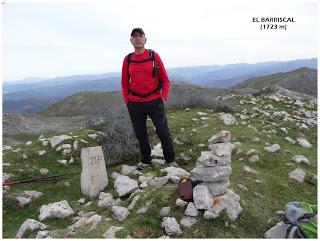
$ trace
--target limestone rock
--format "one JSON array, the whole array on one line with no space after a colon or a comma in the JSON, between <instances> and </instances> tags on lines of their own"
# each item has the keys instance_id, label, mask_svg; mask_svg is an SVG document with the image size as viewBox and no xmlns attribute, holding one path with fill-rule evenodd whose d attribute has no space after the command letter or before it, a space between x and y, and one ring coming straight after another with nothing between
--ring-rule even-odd
<instances>
[{"instance_id":1,"label":"limestone rock","mask_svg":"<svg viewBox=\"0 0 320 241\"><path fill-rule=\"evenodd\" d=\"M30 190L25 190L24 193L25 195L33 199L34 200L40 198L43 194L44 193L36 191Z\"/></svg>"},{"instance_id":2,"label":"limestone rock","mask_svg":"<svg viewBox=\"0 0 320 241\"><path fill-rule=\"evenodd\" d=\"M198 216L198 211L193 202L189 202L189 203L185 211L185 215L187 216L196 217Z\"/></svg>"},{"instance_id":3,"label":"limestone rock","mask_svg":"<svg viewBox=\"0 0 320 241\"><path fill-rule=\"evenodd\" d=\"M161 159L152 159L151 162L153 166L161 166L165 165L166 161L165 163L165 160Z\"/></svg>"},{"instance_id":4,"label":"limestone rock","mask_svg":"<svg viewBox=\"0 0 320 241\"><path fill-rule=\"evenodd\" d=\"M42 221L49 218L64 218L74 214L74 213L73 209L69 206L68 201L64 200L63 201L51 203L47 205L42 205L40 209L40 211L39 220Z\"/></svg>"},{"instance_id":5,"label":"limestone rock","mask_svg":"<svg viewBox=\"0 0 320 241\"><path fill-rule=\"evenodd\" d=\"M240 202L240 197L236 194L230 189L227 189L226 194L223 195L218 197L215 197L213 201L213 205L211 209L212 213L219 214L222 210L226 209L226 212L228 216L231 220L235 220L242 211L242 209L239 202Z\"/></svg>"},{"instance_id":6,"label":"limestone rock","mask_svg":"<svg viewBox=\"0 0 320 241\"><path fill-rule=\"evenodd\" d=\"M102 235L103 238L108 239L112 239L116 237L116 233L121 230L125 228L124 227L120 227L112 226Z\"/></svg>"},{"instance_id":7,"label":"limestone rock","mask_svg":"<svg viewBox=\"0 0 320 241\"><path fill-rule=\"evenodd\" d=\"M188 204L189 203L181 199L177 199L176 202L176 206L181 207L187 206Z\"/></svg>"},{"instance_id":8,"label":"limestone rock","mask_svg":"<svg viewBox=\"0 0 320 241\"><path fill-rule=\"evenodd\" d=\"M42 176L46 176L49 172L49 170L45 168L40 168L40 170L39 171Z\"/></svg>"},{"instance_id":9,"label":"limestone rock","mask_svg":"<svg viewBox=\"0 0 320 241\"><path fill-rule=\"evenodd\" d=\"M185 228L189 228L196 223L197 219L194 217L186 216L182 218L180 222L181 226Z\"/></svg>"},{"instance_id":10,"label":"limestone rock","mask_svg":"<svg viewBox=\"0 0 320 241\"><path fill-rule=\"evenodd\" d=\"M224 131L222 131L215 135L211 137L208 141L208 145L213 145L211 144L217 143L230 142L231 140L231 133L228 131L222 130Z\"/></svg>"},{"instance_id":11,"label":"limestone rock","mask_svg":"<svg viewBox=\"0 0 320 241\"><path fill-rule=\"evenodd\" d=\"M163 150L161 146L161 143L158 143L156 146L155 145L151 151L151 156L162 157L164 157L163 152Z\"/></svg>"},{"instance_id":12,"label":"limestone rock","mask_svg":"<svg viewBox=\"0 0 320 241\"><path fill-rule=\"evenodd\" d=\"M220 120L222 120L225 125L234 125L236 121L236 120L231 114L227 113L228 114L224 113L218 113L218 116Z\"/></svg>"},{"instance_id":13,"label":"limestone rock","mask_svg":"<svg viewBox=\"0 0 320 241\"><path fill-rule=\"evenodd\" d=\"M18 204L21 208L24 207L30 203L31 203L32 199L30 197L28 198L22 196L18 196L17 198L16 196L16 202L17 200Z\"/></svg>"},{"instance_id":14,"label":"limestone rock","mask_svg":"<svg viewBox=\"0 0 320 241\"><path fill-rule=\"evenodd\" d=\"M269 151L267 152L272 152L272 153L280 151L281 148L280 147L278 144L273 144L273 145L265 147L264 146L264 150Z\"/></svg>"},{"instance_id":15,"label":"limestone rock","mask_svg":"<svg viewBox=\"0 0 320 241\"><path fill-rule=\"evenodd\" d=\"M286 140L292 144L295 144L297 142L295 141L289 137L285 137L285 141Z\"/></svg>"},{"instance_id":16,"label":"limestone rock","mask_svg":"<svg viewBox=\"0 0 320 241\"><path fill-rule=\"evenodd\" d=\"M113 197L112 194L103 192L102 191L99 195L99 197L98 206L104 208L112 207L112 206L116 205L116 202Z\"/></svg>"},{"instance_id":17,"label":"limestone rock","mask_svg":"<svg viewBox=\"0 0 320 241\"><path fill-rule=\"evenodd\" d=\"M55 136L51 138L50 143L52 148L64 141L67 140L72 139L72 137L67 135L62 135L58 136Z\"/></svg>"},{"instance_id":18,"label":"limestone rock","mask_svg":"<svg viewBox=\"0 0 320 241\"><path fill-rule=\"evenodd\" d=\"M148 185L155 186L162 186L166 184L168 182L169 178L168 176L164 176L162 177L156 177L152 179L148 182Z\"/></svg>"},{"instance_id":19,"label":"limestone rock","mask_svg":"<svg viewBox=\"0 0 320 241\"><path fill-rule=\"evenodd\" d=\"M297 139L298 144L303 147L306 148L310 148L313 146L308 142L309 141L304 138L301 137Z\"/></svg>"},{"instance_id":20,"label":"limestone rock","mask_svg":"<svg viewBox=\"0 0 320 241\"><path fill-rule=\"evenodd\" d=\"M204 218L208 220L209 219L213 219L218 217L220 215L212 212L213 211L206 210L204 213Z\"/></svg>"},{"instance_id":21,"label":"limestone rock","mask_svg":"<svg viewBox=\"0 0 320 241\"><path fill-rule=\"evenodd\" d=\"M306 178L306 173L301 169L295 169L295 170L289 173L289 178L291 178L301 183L303 183L305 176Z\"/></svg>"},{"instance_id":22,"label":"limestone rock","mask_svg":"<svg viewBox=\"0 0 320 241\"><path fill-rule=\"evenodd\" d=\"M229 155L221 156L215 155L213 152L209 151L203 151L202 150L201 155L197 160L197 163L207 167L222 166L229 165L231 162L231 153L227 154ZM221 144L225 144L223 143L218 143Z\"/></svg>"},{"instance_id":23,"label":"limestone rock","mask_svg":"<svg viewBox=\"0 0 320 241\"><path fill-rule=\"evenodd\" d=\"M160 213L159 211L160 216L164 217L169 216L171 208L169 207L163 207L162 209L161 207Z\"/></svg>"},{"instance_id":24,"label":"limestone rock","mask_svg":"<svg viewBox=\"0 0 320 241\"><path fill-rule=\"evenodd\" d=\"M15 238L19 238L19 239L23 237L24 233L29 230L31 231L38 230L36 229L44 230L48 228L48 226L36 220L32 219L27 219L20 227L15 237Z\"/></svg>"},{"instance_id":25,"label":"limestone rock","mask_svg":"<svg viewBox=\"0 0 320 241\"><path fill-rule=\"evenodd\" d=\"M39 231L36 236L35 239L53 239L52 235L51 237L51 232L47 230L43 230L45 231Z\"/></svg>"},{"instance_id":26,"label":"limestone rock","mask_svg":"<svg viewBox=\"0 0 320 241\"><path fill-rule=\"evenodd\" d=\"M310 165L310 162L305 156L301 155L296 155L291 159L294 161L298 163L304 163L308 165Z\"/></svg>"},{"instance_id":27,"label":"limestone rock","mask_svg":"<svg viewBox=\"0 0 320 241\"><path fill-rule=\"evenodd\" d=\"M83 229L83 227L90 225L90 226L89 230L93 230L98 224L102 219L103 218L99 215L95 214L93 216L89 217L84 217L80 218L77 222L68 227L68 229L74 229L79 228Z\"/></svg>"},{"instance_id":28,"label":"limestone rock","mask_svg":"<svg viewBox=\"0 0 320 241\"><path fill-rule=\"evenodd\" d=\"M113 206L112 209L112 210L114 214L116 219L120 221L121 221L125 220L130 213L128 209L124 207L117 206Z\"/></svg>"},{"instance_id":29,"label":"limestone rock","mask_svg":"<svg viewBox=\"0 0 320 241\"><path fill-rule=\"evenodd\" d=\"M191 172L191 177L195 179L195 180L212 182L225 181L227 181L229 177L231 174L231 167L229 166L223 166L207 167L200 165L196 166Z\"/></svg>"},{"instance_id":30,"label":"limestone rock","mask_svg":"<svg viewBox=\"0 0 320 241\"><path fill-rule=\"evenodd\" d=\"M114 187L119 196L120 197L130 193L137 189L138 189L138 183L136 180L132 179L131 179L127 176L119 175L115 181L114 183Z\"/></svg>"},{"instance_id":31,"label":"limestone rock","mask_svg":"<svg viewBox=\"0 0 320 241\"><path fill-rule=\"evenodd\" d=\"M133 199L128 207L128 210L131 211L134 207L140 198L140 195L136 195Z\"/></svg>"},{"instance_id":32,"label":"limestone rock","mask_svg":"<svg viewBox=\"0 0 320 241\"><path fill-rule=\"evenodd\" d=\"M282 221L275 226L269 229L264 235L265 238L272 239L285 239L285 237L286 231L288 227L289 226Z\"/></svg>"},{"instance_id":33,"label":"limestone rock","mask_svg":"<svg viewBox=\"0 0 320 241\"><path fill-rule=\"evenodd\" d=\"M171 217L164 217L162 221L161 227L162 226L165 230L166 234L170 236L180 236L182 233L180 226L177 222L175 218Z\"/></svg>"},{"instance_id":34,"label":"limestone rock","mask_svg":"<svg viewBox=\"0 0 320 241\"><path fill-rule=\"evenodd\" d=\"M215 196L219 196L224 194L229 186L230 186L230 182L228 181L223 181L221 182L203 182L202 184L207 186L210 192L213 197Z\"/></svg>"},{"instance_id":35,"label":"limestone rock","mask_svg":"<svg viewBox=\"0 0 320 241\"><path fill-rule=\"evenodd\" d=\"M211 208L212 202L212 196L207 186L205 185L200 184L193 188L193 200L195 205L197 209L201 209L208 210Z\"/></svg>"},{"instance_id":36,"label":"limestone rock","mask_svg":"<svg viewBox=\"0 0 320 241\"><path fill-rule=\"evenodd\" d=\"M235 147L236 146L229 142L226 142L222 143L216 143L209 145L209 149L210 149L212 153L220 157L222 156L226 156L230 157L232 152Z\"/></svg>"},{"instance_id":37,"label":"limestone rock","mask_svg":"<svg viewBox=\"0 0 320 241\"><path fill-rule=\"evenodd\" d=\"M121 165L121 174L124 175L129 175L133 173L133 172L137 170L137 166Z\"/></svg>"},{"instance_id":38,"label":"limestone rock","mask_svg":"<svg viewBox=\"0 0 320 241\"><path fill-rule=\"evenodd\" d=\"M162 173L167 173L167 176L170 177L172 176L176 176L180 178L188 178L190 177L190 173L189 173L183 169L181 168L171 166L160 170Z\"/></svg>"}]
</instances>

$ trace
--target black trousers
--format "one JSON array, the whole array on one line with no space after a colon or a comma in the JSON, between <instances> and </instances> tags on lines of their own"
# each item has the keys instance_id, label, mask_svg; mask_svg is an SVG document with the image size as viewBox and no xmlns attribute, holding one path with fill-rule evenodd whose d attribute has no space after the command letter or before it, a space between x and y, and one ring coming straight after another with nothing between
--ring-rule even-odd
<instances>
[{"instance_id":1,"label":"black trousers","mask_svg":"<svg viewBox=\"0 0 320 241\"><path fill-rule=\"evenodd\" d=\"M142 163L151 163L151 151L147 131L146 121L148 116L150 117L153 123L156 128L156 132L161 142L163 150L164 157L167 163L175 161L175 155L171 137L164 108L164 104L161 98L160 98L146 102L135 102L129 101L127 105L131 120L134 130L135 134L140 146L140 150L142 157Z\"/></svg>"}]
</instances>

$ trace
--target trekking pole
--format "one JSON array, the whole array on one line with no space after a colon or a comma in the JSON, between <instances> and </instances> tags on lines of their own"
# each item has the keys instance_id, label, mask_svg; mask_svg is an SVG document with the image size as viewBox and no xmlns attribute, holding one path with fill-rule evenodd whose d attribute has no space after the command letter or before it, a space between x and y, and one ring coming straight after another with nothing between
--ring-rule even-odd
<instances>
[{"instance_id":1,"label":"trekking pole","mask_svg":"<svg viewBox=\"0 0 320 241\"><path fill-rule=\"evenodd\" d=\"M2 186L8 186L23 183L41 182L44 182L53 180L57 180L66 179L70 178L70 175L77 174L81 173L79 172L75 173L73 173L58 175L51 176L38 178L24 180L20 180L11 182L3 183Z\"/></svg>"}]
</instances>

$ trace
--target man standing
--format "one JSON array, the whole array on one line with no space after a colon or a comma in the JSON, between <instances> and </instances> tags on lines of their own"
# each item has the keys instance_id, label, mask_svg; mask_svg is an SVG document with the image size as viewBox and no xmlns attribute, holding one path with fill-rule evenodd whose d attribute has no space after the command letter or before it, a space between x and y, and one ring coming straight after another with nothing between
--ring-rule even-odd
<instances>
[{"instance_id":1,"label":"man standing","mask_svg":"<svg viewBox=\"0 0 320 241\"><path fill-rule=\"evenodd\" d=\"M163 64L158 54L151 50L145 49L146 39L144 31L140 28L134 28L131 33L131 43L135 50L124 58L122 69L122 92L124 100L127 106L136 137L139 143L142 160L137 169L141 170L145 167L151 165L151 151L147 131L146 121L148 115L153 123L156 128L156 132L161 142L166 163L172 166L177 166L175 159L175 155L171 137L167 123L163 100L167 101L170 87L170 82Z\"/></svg>"}]
</instances>

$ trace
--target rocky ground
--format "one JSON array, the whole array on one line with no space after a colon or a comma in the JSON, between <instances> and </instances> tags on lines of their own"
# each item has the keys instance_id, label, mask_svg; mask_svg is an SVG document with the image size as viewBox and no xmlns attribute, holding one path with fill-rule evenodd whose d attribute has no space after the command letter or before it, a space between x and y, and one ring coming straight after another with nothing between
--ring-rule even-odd
<instances>
[{"instance_id":1,"label":"rocky ground","mask_svg":"<svg viewBox=\"0 0 320 241\"><path fill-rule=\"evenodd\" d=\"M3 132L5 136L26 135L39 135L43 133L52 132L70 131L79 129L86 126L86 116L70 117L45 117L40 115L34 114L26 115L28 114L12 113L5 113L3 116Z\"/></svg>"},{"instance_id":2,"label":"rocky ground","mask_svg":"<svg viewBox=\"0 0 320 241\"><path fill-rule=\"evenodd\" d=\"M288 201L305 201L316 204L317 198L317 103L315 99L305 99L294 96L288 97L276 92L263 94L255 97L251 95L221 97L232 101L240 112L234 113L215 112L209 109L198 108L167 110L168 121L173 139L179 167L169 167L164 163L158 139L154 136L149 137L153 148L153 166L138 172L136 167L139 157L134 157L121 163L107 166L109 181L107 188L94 198L85 197L80 192L80 149L83 147L101 145L102 134L99 128L90 130L86 129L31 138L16 146L4 146L3 163L3 181L5 181L65 173L74 173L70 178L52 182L16 185L3 189L3 237L8 238L18 237L41 238L49 237L58 238L109 238L114 237L131 238L156 238L160 237L199 238L263 238L266 231L283 219L283 208ZM193 191L193 202L188 203L179 199L177 191L177 182L185 177L198 182ZM149 128L153 128L148 120Z\"/></svg>"}]
</instances>

